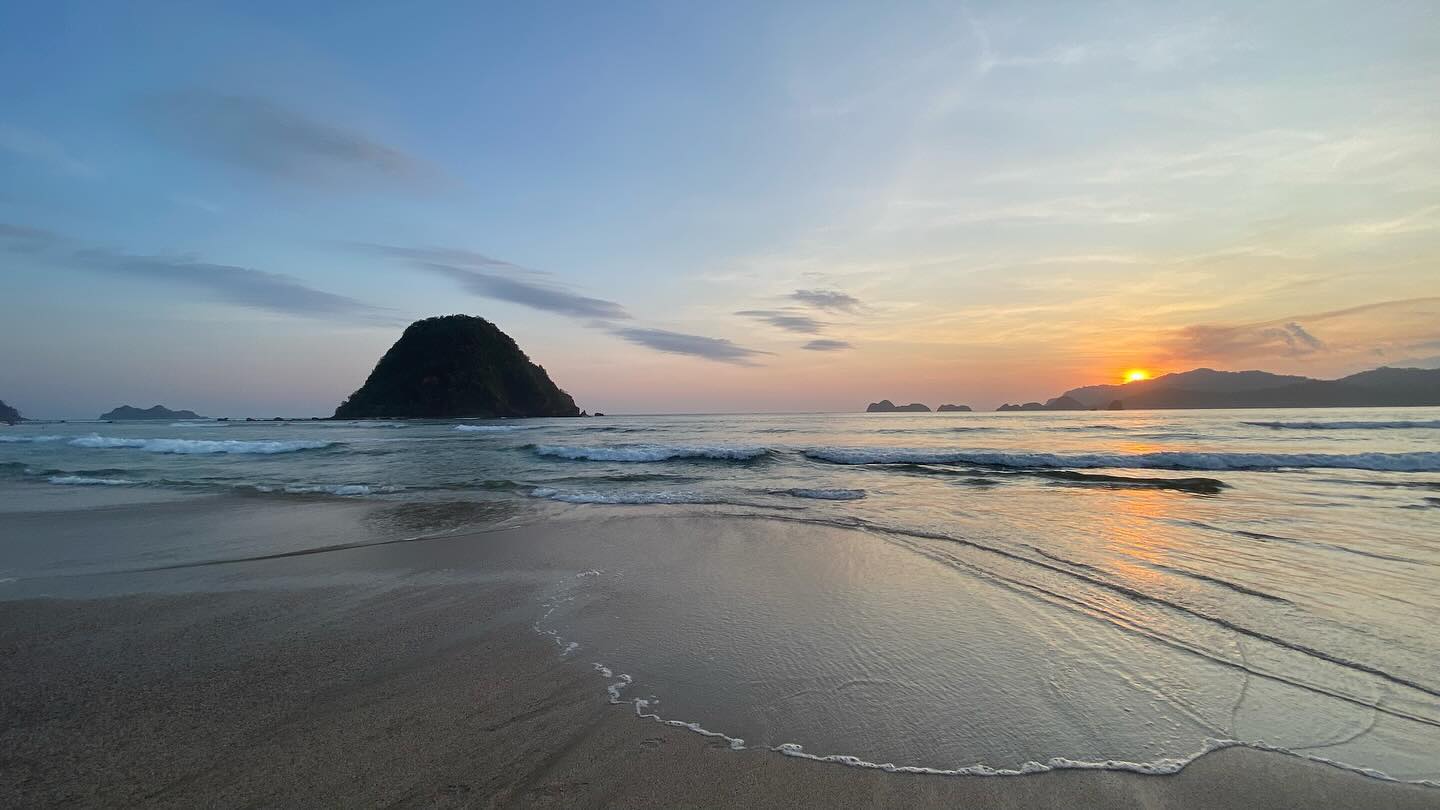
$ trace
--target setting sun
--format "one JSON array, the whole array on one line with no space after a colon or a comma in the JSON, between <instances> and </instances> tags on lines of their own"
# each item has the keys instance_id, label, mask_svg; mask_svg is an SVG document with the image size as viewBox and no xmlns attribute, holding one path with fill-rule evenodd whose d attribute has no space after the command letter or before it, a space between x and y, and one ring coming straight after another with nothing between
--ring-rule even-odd
<instances>
[{"instance_id":1,"label":"setting sun","mask_svg":"<svg viewBox=\"0 0 1440 810\"><path fill-rule=\"evenodd\" d=\"M1139 369L1134 369L1127 371L1124 375L1124 381L1128 383L1133 382L1141 381L1149 379L1151 375L1147 371Z\"/></svg>"}]
</instances>

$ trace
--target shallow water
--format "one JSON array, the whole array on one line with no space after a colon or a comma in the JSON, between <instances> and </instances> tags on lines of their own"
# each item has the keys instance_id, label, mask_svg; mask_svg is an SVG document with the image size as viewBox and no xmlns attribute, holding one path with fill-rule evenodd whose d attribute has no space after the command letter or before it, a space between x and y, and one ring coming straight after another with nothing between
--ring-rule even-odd
<instances>
[{"instance_id":1,"label":"shallow water","mask_svg":"<svg viewBox=\"0 0 1440 810\"><path fill-rule=\"evenodd\" d=\"M1411 780L1440 780L1440 466L1440 408L1270 411L609 417L518 422L37 424L0 430L0 511L23 513L234 492L253 504L311 499L408 503L404 525L382 526L377 535L449 531L470 516L584 511L600 504L781 518L791 526L824 523L865 529L863 533L729 531L713 537L642 537L593 549L594 574L557 583L540 628L635 682L616 691L651 712L764 745L940 770L1110 762L1110 766L1162 771L1221 739L1276 746ZM12 579L220 558L256 548L268 553L336 542L318 530L239 540L222 532L127 549L74 539L59 553L6 554L0 578Z\"/></svg>"}]
</instances>

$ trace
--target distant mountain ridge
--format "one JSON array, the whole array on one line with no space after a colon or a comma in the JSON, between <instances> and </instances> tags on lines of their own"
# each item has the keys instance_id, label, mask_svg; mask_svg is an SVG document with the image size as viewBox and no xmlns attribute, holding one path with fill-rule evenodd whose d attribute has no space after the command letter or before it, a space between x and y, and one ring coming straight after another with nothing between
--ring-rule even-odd
<instances>
[{"instance_id":1,"label":"distant mountain ridge","mask_svg":"<svg viewBox=\"0 0 1440 810\"><path fill-rule=\"evenodd\" d=\"M147 409L142 409L127 405L123 405L99 416L100 420L141 420L164 419L197 419L201 417L193 411L187 410L171 410L158 404Z\"/></svg>"},{"instance_id":2,"label":"distant mountain ridge","mask_svg":"<svg viewBox=\"0 0 1440 810\"><path fill-rule=\"evenodd\" d=\"M1232 372L1202 368L1124 384L1085 386L1067 391L1059 399L1069 399L1086 409L1121 407L1127 409L1292 408L1329 407L1390 407L1440 405L1440 369L1397 368L1383 367L1334 380L1323 380L1251 370ZM1056 410L1061 408L1043 407L1033 409Z\"/></svg>"},{"instance_id":3,"label":"distant mountain ridge","mask_svg":"<svg viewBox=\"0 0 1440 810\"><path fill-rule=\"evenodd\" d=\"M23 418L18 410L8 405L2 400L0 400L0 422L8 424L16 424L23 420Z\"/></svg>"}]
</instances>

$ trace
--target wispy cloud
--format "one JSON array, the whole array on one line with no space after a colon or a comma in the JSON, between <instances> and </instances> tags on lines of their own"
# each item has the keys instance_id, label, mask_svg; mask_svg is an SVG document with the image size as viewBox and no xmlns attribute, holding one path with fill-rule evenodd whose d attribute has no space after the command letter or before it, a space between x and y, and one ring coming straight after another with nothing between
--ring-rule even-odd
<instances>
[{"instance_id":1,"label":"wispy cloud","mask_svg":"<svg viewBox=\"0 0 1440 810\"><path fill-rule=\"evenodd\" d=\"M413 247L360 243L352 246L375 254L406 261L416 267L452 279L474 295L518 304L534 309L578 319L586 326L602 330L633 344L664 353L684 355L741 366L757 365L754 359L769 353L740 346L728 340L647 327L622 325L616 322L632 320L632 316L620 303L579 294L558 283L553 275L471 250L441 247ZM792 328L818 323L802 315L795 315L795 321L784 321ZM784 314L765 312L766 316Z\"/></svg>"},{"instance_id":2,"label":"wispy cloud","mask_svg":"<svg viewBox=\"0 0 1440 810\"><path fill-rule=\"evenodd\" d=\"M1234 34L1223 30L1218 19L1203 19L1183 22L1140 34L1130 39L1099 39L1082 42L1063 43L1028 53L1002 53L997 50L988 25L967 14L977 51L975 69L982 76L1000 69L1067 68L1103 62L1121 63L1142 71L1164 71L1213 61L1219 52L1241 47Z\"/></svg>"},{"instance_id":3,"label":"wispy cloud","mask_svg":"<svg viewBox=\"0 0 1440 810\"><path fill-rule=\"evenodd\" d=\"M692 356L714 361L744 366L757 365L755 358L771 353L749 349L735 344L729 340L682 333L659 329L634 327L613 329L611 333L631 343L662 352Z\"/></svg>"},{"instance_id":4,"label":"wispy cloud","mask_svg":"<svg viewBox=\"0 0 1440 810\"><path fill-rule=\"evenodd\" d=\"M863 307L860 300L844 292L829 290L800 289L793 292L788 297L803 304L819 309L837 312L854 313Z\"/></svg>"},{"instance_id":5,"label":"wispy cloud","mask_svg":"<svg viewBox=\"0 0 1440 810\"><path fill-rule=\"evenodd\" d=\"M1171 348L1176 357L1193 359L1212 358L1244 358L1268 356L1299 356L1322 350L1325 346L1296 321L1283 324L1238 325L1200 324L1183 327L1171 342Z\"/></svg>"},{"instance_id":6,"label":"wispy cloud","mask_svg":"<svg viewBox=\"0 0 1440 810\"><path fill-rule=\"evenodd\" d=\"M451 264L461 265L472 268L504 268L539 275L550 275L545 273L467 249L439 247L415 247L359 242L349 244L361 250L392 258L413 260L417 262Z\"/></svg>"},{"instance_id":7,"label":"wispy cloud","mask_svg":"<svg viewBox=\"0 0 1440 810\"><path fill-rule=\"evenodd\" d=\"M478 296L510 302L534 309L572 317L602 321L625 320L631 317L620 304L611 301L580 295L557 286L515 277L437 263L422 263L418 266L456 281L468 291Z\"/></svg>"},{"instance_id":8,"label":"wispy cloud","mask_svg":"<svg viewBox=\"0 0 1440 810\"><path fill-rule=\"evenodd\" d=\"M831 352L852 349L853 345L846 341L830 339L816 339L808 342L801 347L803 349L813 351Z\"/></svg>"},{"instance_id":9,"label":"wispy cloud","mask_svg":"<svg viewBox=\"0 0 1440 810\"><path fill-rule=\"evenodd\" d=\"M1195 324L1178 329L1164 343L1175 358L1184 359L1240 360L1267 357L1303 357L1319 354L1350 354L1375 351L1384 346L1397 350L1412 349L1440 336L1440 298L1428 297L1375 303L1271 321L1243 324ZM1333 341L1322 339L1317 333L1338 335L1340 339Z\"/></svg>"},{"instance_id":10,"label":"wispy cloud","mask_svg":"<svg viewBox=\"0 0 1440 810\"><path fill-rule=\"evenodd\" d=\"M821 332L825 324L809 316L774 310L742 310L734 314L754 319L770 325L781 330L803 334L817 334Z\"/></svg>"},{"instance_id":11,"label":"wispy cloud","mask_svg":"<svg viewBox=\"0 0 1440 810\"><path fill-rule=\"evenodd\" d=\"M221 301L262 310L313 317L356 318L367 320L392 320L382 310L351 298L311 288L288 276L246 267L205 262L194 258L128 254L103 250L83 250L72 255L77 264L92 270L177 286L186 286L211 294Z\"/></svg>"},{"instance_id":12,"label":"wispy cloud","mask_svg":"<svg viewBox=\"0 0 1440 810\"><path fill-rule=\"evenodd\" d=\"M1440 228L1440 205L1431 205L1410 213L1386 220L1357 223L1348 228L1353 233L1366 236L1386 237L1399 234L1431 230Z\"/></svg>"},{"instance_id":13,"label":"wispy cloud","mask_svg":"<svg viewBox=\"0 0 1440 810\"><path fill-rule=\"evenodd\" d=\"M345 127L315 119L272 100L254 96L224 94L200 89L150 98L140 105L141 113L158 133L197 155L290 183L320 186L370 182L413 188L432 187L438 182L438 173L418 158Z\"/></svg>"},{"instance_id":14,"label":"wispy cloud","mask_svg":"<svg viewBox=\"0 0 1440 810\"><path fill-rule=\"evenodd\" d=\"M69 238L35 228L0 223L0 241L13 251L42 254L51 262L80 270L198 291L215 300L244 307L288 315L379 323L394 322L394 317L389 312L348 297L312 288L289 276L246 267L205 262L196 257L132 254L104 248L87 247Z\"/></svg>"},{"instance_id":15,"label":"wispy cloud","mask_svg":"<svg viewBox=\"0 0 1440 810\"><path fill-rule=\"evenodd\" d=\"M893 200L888 203L885 217L877 227L885 231L901 231L915 229L946 229L961 226L986 225L998 223L1025 223L1063 225L1147 225L1175 220L1176 214L1147 204L1144 200L1126 195L1111 197L1085 195L1029 199L1012 203L999 203L993 200L977 199L919 199Z\"/></svg>"},{"instance_id":16,"label":"wispy cloud","mask_svg":"<svg viewBox=\"0 0 1440 810\"><path fill-rule=\"evenodd\" d=\"M470 250L438 247L414 247L360 243L353 246L368 252L407 261L417 268L443 276L459 284L470 293L481 297L513 303L533 309L585 320L606 322L631 319L630 315L623 306L615 302L579 294L558 283L551 274L541 272Z\"/></svg>"},{"instance_id":17,"label":"wispy cloud","mask_svg":"<svg viewBox=\"0 0 1440 810\"><path fill-rule=\"evenodd\" d=\"M23 253L32 253L52 247L64 240L54 232L28 226L4 223L0 223L0 242L8 252Z\"/></svg>"},{"instance_id":18,"label":"wispy cloud","mask_svg":"<svg viewBox=\"0 0 1440 810\"><path fill-rule=\"evenodd\" d=\"M94 169L84 162L70 155L66 149L53 139L41 134L0 123L0 149L22 158L37 161L61 172L76 176L87 177L95 174Z\"/></svg>"}]
</instances>

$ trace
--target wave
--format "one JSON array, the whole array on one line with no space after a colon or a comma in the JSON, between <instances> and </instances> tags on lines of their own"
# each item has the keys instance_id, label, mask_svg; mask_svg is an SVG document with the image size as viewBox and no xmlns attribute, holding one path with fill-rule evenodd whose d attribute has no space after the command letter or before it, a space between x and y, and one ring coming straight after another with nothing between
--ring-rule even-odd
<instances>
[{"instance_id":1,"label":"wave","mask_svg":"<svg viewBox=\"0 0 1440 810\"><path fill-rule=\"evenodd\" d=\"M76 438L68 442L72 446L90 449L134 449L146 452L169 454L255 454L266 455L326 448L332 446L332 442L312 440L267 441L213 440L196 440L165 438L150 439L105 437L93 434Z\"/></svg>"},{"instance_id":2,"label":"wave","mask_svg":"<svg viewBox=\"0 0 1440 810\"><path fill-rule=\"evenodd\" d=\"M776 493L802 498L826 500L857 500L865 498L867 494L864 489L817 489L795 488L796 489L781 490Z\"/></svg>"},{"instance_id":3,"label":"wave","mask_svg":"<svg viewBox=\"0 0 1440 810\"><path fill-rule=\"evenodd\" d=\"M38 435L36 436L0 436L0 443L39 443L59 441L68 437L55 435Z\"/></svg>"},{"instance_id":4,"label":"wave","mask_svg":"<svg viewBox=\"0 0 1440 810\"><path fill-rule=\"evenodd\" d=\"M454 430L462 432L478 432L482 433L499 432L509 432L530 429L536 426L516 425L470 425L455 425Z\"/></svg>"},{"instance_id":5,"label":"wave","mask_svg":"<svg viewBox=\"0 0 1440 810\"><path fill-rule=\"evenodd\" d=\"M288 494L325 494L348 497L363 496L379 493L386 493L399 491L404 488L395 486L355 484L323 484L293 485L279 486L258 485L253 488L257 491L266 493L275 492L282 492Z\"/></svg>"},{"instance_id":6,"label":"wave","mask_svg":"<svg viewBox=\"0 0 1440 810\"><path fill-rule=\"evenodd\" d=\"M693 504L710 503L712 500L698 493L686 491L626 492L568 491L542 487L531 491L531 496L569 503L580 504L623 504L634 505L657 504Z\"/></svg>"},{"instance_id":7,"label":"wave","mask_svg":"<svg viewBox=\"0 0 1440 810\"><path fill-rule=\"evenodd\" d=\"M1310 422L1246 421L1241 423L1246 425L1276 429L1321 430L1407 429L1440 429L1440 420L1427 420L1425 421L1356 421Z\"/></svg>"},{"instance_id":8,"label":"wave","mask_svg":"<svg viewBox=\"0 0 1440 810\"><path fill-rule=\"evenodd\" d=\"M1070 484L1117 488L1145 488L1187 491L1202 494L1216 494L1230 486L1219 479L1197 477L1175 478L1112 475L1043 468L997 469L979 469L912 463L896 464L893 469L909 473L956 478L960 483L991 485L999 483L997 478L1036 477Z\"/></svg>"},{"instance_id":9,"label":"wave","mask_svg":"<svg viewBox=\"0 0 1440 810\"><path fill-rule=\"evenodd\" d=\"M47 478L49 483L60 485L101 486L120 486L137 485L137 481L126 479L89 477L76 475L60 475Z\"/></svg>"},{"instance_id":10,"label":"wave","mask_svg":"<svg viewBox=\"0 0 1440 810\"><path fill-rule=\"evenodd\" d=\"M767 455L770 451L764 447L711 445L699 446L633 445L597 446L536 445L530 449L539 456L576 460L612 462L653 462L673 460L707 460L752 461Z\"/></svg>"},{"instance_id":11,"label":"wave","mask_svg":"<svg viewBox=\"0 0 1440 810\"><path fill-rule=\"evenodd\" d=\"M1216 479L1198 477L1178 478L1131 477L1057 470L1040 470L1033 473L1038 476L1068 484L1123 488L1145 488L1183 491L1198 494L1217 494L1229 485Z\"/></svg>"},{"instance_id":12,"label":"wave","mask_svg":"<svg viewBox=\"0 0 1440 810\"><path fill-rule=\"evenodd\" d=\"M1170 451L1134 454L1100 453L1061 454L970 450L953 451L881 447L877 448L814 448L803 451L806 456L815 460L848 465L883 464L964 464L1019 469L1104 468L1206 470L1212 471L1311 468L1333 468L1404 472L1440 472L1440 452L1325 454L1237 453L1217 452L1207 453Z\"/></svg>"},{"instance_id":13,"label":"wave","mask_svg":"<svg viewBox=\"0 0 1440 810\"><path fill-rule=\"evenodd\" d=\"M673 484L694 484L705 480L703 476L683 475L668 473L636 472L638 473L624 473L593 475L559 476L547 478L537 483L545 485L564 483L590 486L596 484L623 484L663 482Z\"/></svg>"}]
</instances>

